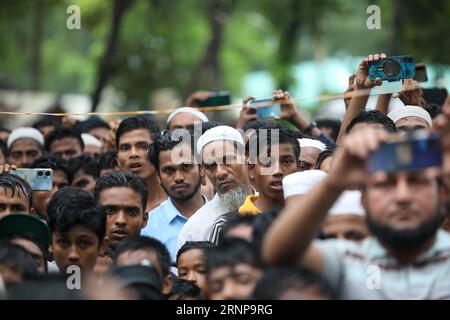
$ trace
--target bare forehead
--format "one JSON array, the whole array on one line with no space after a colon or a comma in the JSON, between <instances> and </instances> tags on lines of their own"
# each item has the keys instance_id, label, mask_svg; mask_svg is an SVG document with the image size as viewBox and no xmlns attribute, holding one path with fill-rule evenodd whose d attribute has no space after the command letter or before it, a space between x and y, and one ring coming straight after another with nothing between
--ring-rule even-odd
<instances>
[{"instance_id":1,"label":"bare forehead","mask_svg":"<svg viewBox=\"0 0 450 320\"><path fill-rule=\"evenodd\" d=\"M392 173L378 172L368 176L368 180L369 184L380 183L387 181L396 181L405 180L407 181L413 179L420 179L423 181L427 181L431 183L438 183L439 170L436 168L428 168L423 170L411 171L403 171Z\"/></svg>"},{"instance_id":2,"label":"bare forehead","mask_svg":"<svg viewBox=\"0 0 450 320\"><path fill-rule=\"evenodd\" d=\"M149 143L153 143L151 136L149 131L145 129L137 129L122 134L119 139L119 143L121 144L128 143L145 142Z\"/></svg>"},{"instance_id":3,"label":"bare forehead","mask_svg":"<svg viewBox=\"0 0 450 320\"><path fill-rule=\"evenodd\" d=\"M181 144L176 146L172 149L159 152L160 167L168 164L174 164L189 163L193 162L193 153L191 147L186 143Z\"/></svg>"},{"instance_id":4,"label":"bare forehead","mask_svg":"<svg viewBox=\"0 0 450 320\"><path fill-rule=\"evenodd\" d=\"M429 126L426 120L422 118L415 116L410 116L399 119L395 123L397 126L402 125L422 125L426 127L430 127Z\"/></svg>"},{"instance_id":5,"label":"bare forehead","mask_svg":"<svg viewBox=\"0 0 450 320\"><path fill-rule=\"evenodd\" d=\"M132 202L136 200L141 201L141 194L130 187L110 187L112 188L107 188L101 191L99 195L99 200L100 204L105 205L109 203L124 204L127 199ZM136 205L140 205L140 202L137 202Z\"/></svg>"}]
</instances>

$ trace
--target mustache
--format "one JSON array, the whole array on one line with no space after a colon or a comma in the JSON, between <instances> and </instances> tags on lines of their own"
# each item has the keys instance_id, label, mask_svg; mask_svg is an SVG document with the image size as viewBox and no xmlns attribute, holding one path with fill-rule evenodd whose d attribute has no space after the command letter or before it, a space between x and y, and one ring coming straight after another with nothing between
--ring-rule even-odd
<instances>
[{"instance_id":1,"label":"mustache","mask_svg":"<svg viewBox=\"0 0 450 320\"><path fill-rule=\"evenodd\" d=\"M116 226L112 228L110 232L113 233L119 231L122 233L130 234L129 233L128 229L124 228L126 227Z\"/></svg>"},{"instance_id":2,"label":"mustache","mask_svg":"<svg viewBox=\"0 0 450 320\"><path fill-rule=\"evenodd\" d=\"M171 186L171 189L174 190L176 188L180 187L189 188L190 186L190 184L184 183L179 183L181 184L176 184Z\"/></svg>"}]
</instances>

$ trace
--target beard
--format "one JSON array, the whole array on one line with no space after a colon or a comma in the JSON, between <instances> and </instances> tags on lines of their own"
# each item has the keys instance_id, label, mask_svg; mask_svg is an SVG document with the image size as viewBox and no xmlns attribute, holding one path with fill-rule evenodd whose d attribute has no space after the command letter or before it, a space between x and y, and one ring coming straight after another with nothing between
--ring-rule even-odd
<instances>
[{"instance_id":1,"label":"beard","mask_svg":"<svg viewBox=\"0 0 450 320\"><path fill-rule=\"evenodd\" d=\"M366 217L367 224L370 232L383 244L390 247L400 250L413 250L422 246L435 235L438 229L442 226L445 216L442 212L438 211L434 216L423 222L413 229L398 230L386 224L381 224L373 220L369 211L368 210Z\"/></svg>"},{"instance_id":2,"label":"beard","mask_svg":"<svg viewBox=\"0 0 450 320\"><path fill-rule=\"evenodd\" d=\"M186 195L181 195L171 190L169 186L169 188L165 187L161 182L161 185L165 192L172 198L179 201L188 201L192 199L200 188L201 186L201 179L199 176L198 179L195 183L191 193L185 194Z\"/></svg>"},{"instance_id":3,"label":"beard","mask_svg":"<svg viewBox=\"0 0 450 320\"><path fill-rule=\"evenodd\" d=\"M219 197L220 201L219 208L222 212L229 212L234 211L239 209L239 208L244 202L248 194L247 193L244 187L240 186L236 187L238 188L232 189L223 194L219 193Z\"/></svg>"}]
</instances>

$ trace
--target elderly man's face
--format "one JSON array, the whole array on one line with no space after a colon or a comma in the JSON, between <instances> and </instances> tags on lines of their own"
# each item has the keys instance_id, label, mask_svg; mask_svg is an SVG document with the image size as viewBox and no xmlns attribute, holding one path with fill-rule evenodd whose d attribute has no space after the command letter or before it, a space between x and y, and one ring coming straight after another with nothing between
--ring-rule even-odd
<instances>
[{"instance_id":1,"label":"elderly man's face","mask_svg":"<svg viewBox=\"0 0 450 320\"><path fill-rule=\"evenodd\" d=\"M313 147L302 147L301 149L300 156L299 160L300 160L300 171L310 170L314 168L315 165L321 151L317 148Z\"/></svg>"},{"instance_id":2,"label":"elderly man's face","mask_svg":"<svg viewBox=\"0 0 450 320\"><path fill-rule=\"evenodd\" d=\"M410 116L408 117L402 118L396 121L395 124L398 130L401 131L415 130L424 129L430 130L431 129L428 123L422 118L415 116Z\"/></svg>"},{"instance_id":3,"label":"elderly man's face","mask_svg":"<svg viewBox=\"0 0 450 320\"><path fill-rule=\"evenodd\" d=\"M404 244L406 238L415 238L416 241L421 235L423 241L433 235L443 222L444 203L443 198L439 195L440 189L437 183L435 170L430 169L414 172L402 172L394 174L384 175L377 175L370 177L366 189L363 193L362 202L366 210L369 227L382 242L384 240ZM383 239L386 234L389 234L389 239Z\"/></svg>"},{"instance_id":4,"label":"elderly man's face","mask_svg":"<svg viewBox=\"0 0 450 320\"><path fill-rule=\"evenodd\" d=\"M243 154L243 150L239 150L232 141L218 140L210 143L205 146L202 153L203 159L203 165L207 175L213 184L215 188L219 193L223 194L240 186L246 185L246 181L248 175Z\"/></svg>"},{"instance_id":5,"label":"elderly man's face","mask_svg":"<svg viewBox=\"0 0 450 320\"><path fill-rule=\"evenodd\" d=\"M170 131L172 131L176 129L185 129L192 125L202 121L198 117L190 113L184 112L180 112L173 117L168 125L169 132Z\"/></svg>"}]
</instances>

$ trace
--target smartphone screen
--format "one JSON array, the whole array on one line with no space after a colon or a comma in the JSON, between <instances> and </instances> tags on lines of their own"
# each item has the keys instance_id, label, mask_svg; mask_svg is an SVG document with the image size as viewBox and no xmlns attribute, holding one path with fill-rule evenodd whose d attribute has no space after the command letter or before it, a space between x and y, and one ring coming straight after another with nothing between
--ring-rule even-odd
<instances>
[{"instance_id":1,"label":"smartphone screen","mask_svg":"<svg viewBox=\"0 0 450 320\"><path fill-rule=\"evenodd\" d=\"M427 72L425 64L421 63L415 65L415 75L413 79L419 82L427 82L428 80Z\"/></svg>"},{"instance_id":2,"label":"smartphone screen","mask_svg":"<svg viewBox=\"0 0 450 320\"><path fill-rule=\"evenodd\" d=\"M256 109L257 119L266 119L273 118L279 116L281 112L281 108L279 103L274 103L274 102L271 97L266 99L253 100L249 100L248 104L253 106L257 108Z\"/></svg>"},{"instance_id":3,"label":"smartphone screen","mask_svg":"<svg viewBox=\"0 0 450 320\"><path fill-rule=\"evenodd\" d=\"M196 106L203 107L209 107L220 106L229 105L231 104L231 100L230 93L227 91L219 91L217 92L212 92L206 100L198 102Z\"/></svg>"},{"instance_id":4,"label":"smartphone screen","mask_svg":"<svg viewBox=\"0 0 450 320\"><path fill-rule=\"evenodd\" d=\"M431 133L420 133L421 137L417 137L416 133L411 134L403 141L382 144L379 148L370 155L368 161L368 172L373 173L378 171L382 171L390 173L400 171L411 171L423 169L430 167L440 167L442 164L442 148L440 138L438 135Z\"/></svg>"}]
</instances>

